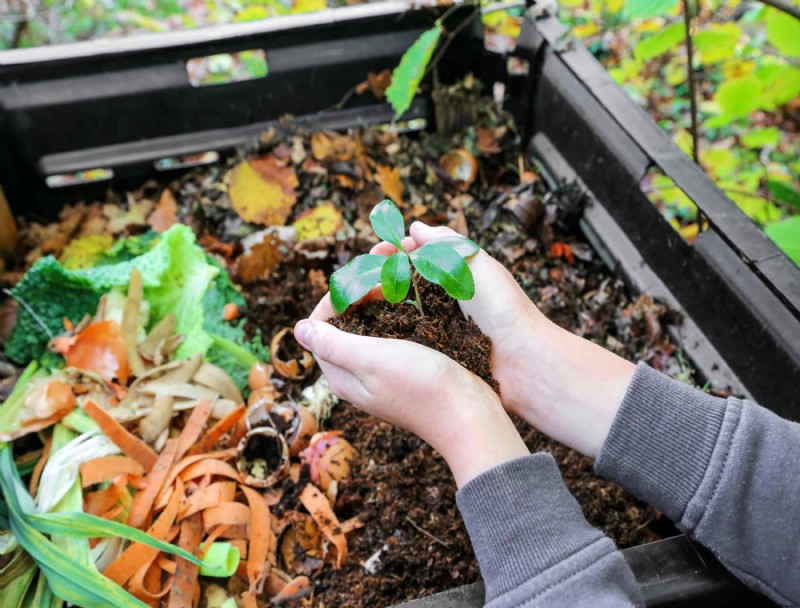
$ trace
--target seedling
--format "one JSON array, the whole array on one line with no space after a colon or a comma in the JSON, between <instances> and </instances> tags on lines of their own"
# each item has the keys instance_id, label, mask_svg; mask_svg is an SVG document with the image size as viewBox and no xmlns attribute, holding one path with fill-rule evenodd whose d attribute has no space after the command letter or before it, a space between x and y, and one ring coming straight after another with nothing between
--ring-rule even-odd
<instances>
[{"instance_id":1,"label":"seedling","mask_svg":"<svg viewBox=\"0 0 800 608\"><path fill-rule=\"evenodd\" d=\"M420 315L424 315L418 284L418 276L443 287L450 297L460 300L470 300L474 295L475 289L472 274L465 260L479 252L479 246L469 239L459 236L449 236L434 240L409 253L402 245L405 232L403 216L393 202L387 199L376 205L370 213L371 224L376 235L397 248L398 252L390 256L367 254L356 257L332 275L330 281L330 292L332 305L337 314L344 312L349 306L363 298L379 281L384 297L388 302L397 303L405 300L413 284L415 299L405 301L415 306Z\"/></svg>"}]
</instances>

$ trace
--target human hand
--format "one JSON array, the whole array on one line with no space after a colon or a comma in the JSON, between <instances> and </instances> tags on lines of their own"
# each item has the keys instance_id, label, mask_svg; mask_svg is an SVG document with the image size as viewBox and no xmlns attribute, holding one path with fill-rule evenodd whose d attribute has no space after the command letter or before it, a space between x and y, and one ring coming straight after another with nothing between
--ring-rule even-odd
<instances>
[{"instance_id":1,"label":"human hand","mask_svg":"<svg viewBox=\"0 0 800 608\"><path fill-rule=\"evenodd\" d=\"M452 471L459 487L479 474L503 463L529 453L496 395L486 383L445 355L413 342L359 336L340 331L322 320L333 315L327 295L308 320L300 321L295 328L295 336L302 345L313 353L335 394L362 410L415 433L443 455Z\"/></svg>"},{"instance_id":2,"label":"human hand","mask_svg":"<svg viewBox=\"0 0 800 608\"><path fill-rule=\"evenodd\" d=\"M475 278L476 294L471 300L458 302L464 314L472 319L493 342L492 373L500 385L502 402L506 408L550 436L592 457L597 456L630 382L635 366L612 353L559 327L547 319L521 289L512 275L498 262L482 250L467 261ZM457 234L447 227L431 227L416 221L410 228L410 236L401 243L407 252L435 239ZM396 251L394 246L384 242L374 247L372 253L390 255Z\"/></svg>"}]
</instances>

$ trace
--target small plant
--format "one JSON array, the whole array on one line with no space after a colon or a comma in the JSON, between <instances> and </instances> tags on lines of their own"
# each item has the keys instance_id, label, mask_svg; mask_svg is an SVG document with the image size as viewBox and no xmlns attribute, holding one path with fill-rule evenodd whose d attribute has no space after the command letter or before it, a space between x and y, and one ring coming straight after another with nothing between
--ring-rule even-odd
<instances>
[{"instance_id":1,"label":"small plant","mask_svg":"<svg viewBox=\"0 0 800 608\"><path fill-rule=\"evenodd\" d=\"M459 300L470 300L474 295L475 289L472 274L465 260L479 252L479 246L468 238L457 236L450 236L432 241L409 253L401 246L405 233L403 216L393 202L387 199L377 204L370 213L371 224L377 236L396 247L398 252L388 257L375 254L360 255L335 272L330 279L331 302L336 313L341 314L351 305L364 297L380 282L384 297L388 302L399 303L405 299L412 284L416 299L405 301L415 306L419 313L424 316L418 284L418 275L444 288L448 295Z\"/></svg>"}]
</instances>

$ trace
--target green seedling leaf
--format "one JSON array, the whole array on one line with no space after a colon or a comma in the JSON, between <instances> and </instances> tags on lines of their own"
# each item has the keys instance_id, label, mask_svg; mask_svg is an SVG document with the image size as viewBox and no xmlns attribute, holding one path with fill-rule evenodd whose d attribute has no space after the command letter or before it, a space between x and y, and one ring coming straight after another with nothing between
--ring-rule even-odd
<instances>
[{"instance_id":1,"label":"green seedling leaf","mask_svg":"<svg viewBox=\"0 0 800 608\"><path fill-rule=\"evenodd\" d=\"M376 205L370 213L370 220L374 231L379 238L390 243L402 251L402 247L401 242L405 234L405 230L403 216L399 210L391 200L385 199Z\"/></svg>"},{"instance_id":2,"label":"green seedling leaf","mask_svg":"<svg viewBox=\"0 0 800 608\"><path fill-rule=\"evenodd\" d=\"M683 23L675 23L665 28L659 32L643 40L634 50L634 55L637 60L644 61L654 58L674 48L685 39L685 32Z\"/></svg>"},{"instance_id":3,"label":"green seedling leaf","mask_svg":"<svg viewBox=\"0 0 800 608\"><path fill-rule=\"evenodd\" d=\"M331 275L330 282L330 288L331 302L335 312L340 315L347 307L361 299L379 282L382 267L386 258L380 255L366 254L355 258Z\"/></svg>"},{"instance_id":4,"label":"green seedling leaf","mask_svg":"<svg viewBox=\"0 0 800 608\"><path fill-rule=\"evenodd\" d=\"M800 216L794 216L779 222L768 225L765 229L767 236L795 262L800 267Z\"/></svg>"},{"instance_id":5,"label":"green seedling leaf","mask_svg":"<svg viewBox=\"0 0 800 608\"><path fill-rule=\"evenodd\" d=\"M676 7L678 0L626 0L624 10L627 15L632 18L640 18L660 16L665 15Z\"/></svg>"},{"instance_id":6,"label":"green seedling leaf","mask_svg":"<svg viewBox=\"0 0 800 608\"><path fill-rule=\"evenodd\" d=\"M411 272L408 254L399 252L385 259L381 270L380 279L383 295L388 302L395 303L401 302L406 296L409 290L411 281Z\"/></svg>"},{"instance_id":7,"label":"green seedling leaf","mask_svg":"<svg viewBox=\"0 0 800 608\"><path fill-rule=\"evenodd\" d=\"M427 280L443 287L450 297L460 300L469 300L474 296L475 290L474 281L470 269L460 254L451 247L440 243L431 242L416 250L409 255L417 271Z\"/></svg>"},{"instance_id":8,"label":"green seedling leaf","mask_svg":"<svg viewBox=\"0 0 800 608\"><path fill-rule=\"evenodd\" d=\"M391 84L386 90L386 97L395 112L395 117L400 117L410 106L415 95L443 31L441 25L437 24L436 26L424 32L404 54L399 65L393 71Z\"/></svg>"},{"instance_id":9,"label":"green seedling leaf","mask_svg":"<svg viewBox=\"0 0 800 608\"><path fill-rule=\"evenodd\" d=\"M454 250L463 258L468 258L476 254L481 249L474 241L462 236L447 236L430 241L432 243L446 245Z\"/></svg>"}]
</instances>

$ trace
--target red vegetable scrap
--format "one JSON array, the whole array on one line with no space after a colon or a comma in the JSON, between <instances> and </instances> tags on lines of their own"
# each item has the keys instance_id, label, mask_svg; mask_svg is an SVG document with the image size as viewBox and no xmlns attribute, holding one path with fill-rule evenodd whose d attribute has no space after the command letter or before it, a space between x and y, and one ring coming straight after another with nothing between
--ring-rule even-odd
<instances>
[{"instance_id":1,"label":"red vegetable scrap","mask_svg":"<svg viewBox=\"0 0 800 608\"><path fill-rule=\"evenodd\" d=\"M68 337L60 337L53 340L53 349L65 357L67 366L96 373L105 381L110 383L117 382L121 385L125 386L130 378L131 370L128 359L126 342L121 326L115 321L109 320L95 322L88 325L76 335Z\"/></svg>"}]
</instances>

